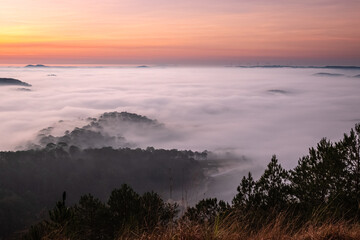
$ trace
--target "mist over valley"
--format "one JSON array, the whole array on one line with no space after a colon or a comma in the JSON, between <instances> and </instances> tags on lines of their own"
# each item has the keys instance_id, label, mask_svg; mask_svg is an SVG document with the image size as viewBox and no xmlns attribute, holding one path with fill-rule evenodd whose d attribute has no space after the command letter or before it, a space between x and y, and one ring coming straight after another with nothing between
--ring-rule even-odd
<instances>
[{"instance_id":1,"label":"mist over valley","mask_svg":"<svg viewBox=\"0 0 360 240\"><path fill-rule=\"evenodd\" d=\"M4 83L0 90L1 97L0 112L2 123L0 127L0 190L1 211L5 212L4 221L20 215L21 221L13 220L1 227L10 233L15 229L20 229L43 217L40 213L51 207L63 190L67 192L69 204L75 203L81 195L90 193L104 201L113 189L127 182L136 192L157 191L163 199L175 201L183 208L190 206L204 198L211 197L231 201L242 178L250 171L257 179L275 153L284 169L293 168L300 157L308 153L308 148L315 145L323 137L336 141L359 121L360 116L357 110L360 103L358 73L358 68L328 68L324 69L312 68L265 67L261 68L217 67L126 67L86 68L45 67L36 65L25 67L0 67L1 79Z\"/></svg>"}]
</instances>

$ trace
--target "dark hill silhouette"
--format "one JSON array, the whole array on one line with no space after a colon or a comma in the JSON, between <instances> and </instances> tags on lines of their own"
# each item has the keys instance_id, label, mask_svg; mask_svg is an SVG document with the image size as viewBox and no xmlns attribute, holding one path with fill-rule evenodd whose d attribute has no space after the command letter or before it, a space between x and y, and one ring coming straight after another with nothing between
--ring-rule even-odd
<instances>
[{"instance_id":1,"label":"dark hill silhouette","mask_svg":"<svg viewBox=\"0 0 360 240\"><path fill-rule=\"evenodd\" d=\"M321 72L319 73L313 74L316 76L324 76L335 77L344 76L344 74L332 73Z\"/></svg>"},{"instance_id":2,"label":"dark hill silhouette","mask_svg":"<svg viewBox=\"0 0 360 240\"><path fill-rule=\"evenodd\" d=\"M26 65L25 67L30 68L41 68L48 67L48 66L40 64L35 64L37 65L28 64L30 65Z\"/></svg>"},{"instance_id":3,"label":"dark hill silhouette","mask_svg":"<svg viewBox=\"0 0 360 240\"><path fill-rule=\"evenodd\" d=\"M277 94L288 94L289 92L285 90L277 89L269 89L271 90L267 90L267 92Z\"/></svg>"},{"instance_id":4,"label":"dark hill silhouette","mask_svg":"<svg viewBox=\"0 0 360 240\"><path fill-rule=\"evenodd\" d=\"M26 92L31 92L32 90L28 88L18 88L15 90L19 91Z\"/></svg>"},{"instance_id":5,"label":"dark hill silhouette","mask_svg":"<svg viewBox=\"0 0 360 240\"><path fill-rule=\"evenodd\" d=\"M0 86L9 85L25 86L30 87L31 85L25 82L23 82L17 79L11 78L0 78Z\"/></svg>"}]
</instances>

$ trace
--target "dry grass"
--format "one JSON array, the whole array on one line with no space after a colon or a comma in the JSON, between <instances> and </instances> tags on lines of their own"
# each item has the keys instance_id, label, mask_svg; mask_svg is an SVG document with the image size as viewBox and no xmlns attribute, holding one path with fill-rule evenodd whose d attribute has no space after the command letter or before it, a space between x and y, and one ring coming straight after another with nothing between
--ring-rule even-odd
<instances>
[{"instance_id":1,"label":"dry grass","mask_svg":"<svg viewBox=\"0 0 360 240\"><path fill-rule=\"evenodd\" d=\"M230 218L222 221L218 221L213 224L196 224L184 221L177 223L170 227L159 227L154 229L150 232L146 232L140 233L129 230L125 232L115 240L132 240L136 239L143 240L239 240L290 240L294 239L303 240L360 240L360 222L353 223L345 221L329 222L325 223L313 222L309 222L299 228L296 224L294 218L290 223L288 217L283 216L279 216L269 224L255 231L250 225L245 222L240 222ZM48 240L76 240L76 238L64 237L63 231L57 229L41 239Z\"/></svg>"},{"instance_id":2,"label":"dry grass","mask_svg":"<svg viewBox=\"0 0 360 240\"><path fill-rule=\"evenodd\" d=\"M339 222L332 224L324 224L320 226L316 227L312 226L311 225L305 228L300 232L294 235L294 239L309 240L319 240L321 239L336 240L340 239L345 240L360 240L360 224L352 224L344 222Z\"/></svg>"},{"instance_id":3,"label":"dry grass","mask_svg":"<svg viewBox=\"0 0 360 240\"><path fill-rule=\"evenodd\" d=\"M149 240L167 240L171 239L176 240L238 240L236 239L250 240L254 239L259 240L289 240L293 239L306 240L360 240L360 224L358 223L341 222L331 223L325 223L317 225L310 223L305 225L299 229L294 228L293 224L284 222L282 218L278 218L271 223L257 231L252 231L244 224L240 224L235 221L228 221L225 223L219 224L215 224L211 226L207 225L192 225L189 223L183 223L172 227L164 228L158 228L149 233L138 234L130 232L119 237L118 240L132 239Z\"/></svg>"}]
</instances>

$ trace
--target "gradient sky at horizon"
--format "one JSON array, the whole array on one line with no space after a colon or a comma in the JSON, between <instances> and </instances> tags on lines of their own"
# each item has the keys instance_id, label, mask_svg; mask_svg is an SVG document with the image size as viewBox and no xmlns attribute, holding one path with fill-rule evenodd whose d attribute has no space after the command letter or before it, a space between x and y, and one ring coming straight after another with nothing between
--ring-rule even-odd
<instances>
[{"instance_id":1,"label":"gradient sky at horizon","mask_svg":"<svg viewBox=\"0 0 360 240\"><path fill-rule=\"evenodd\" d=\"M112 0L52 0L2 0L0 8L0 64L27 64L32 63L55 64L215 64L223 65L234 64L270 64L315 65L337 64L342 65L360 65L360 0L304 0L300 1L286 0L255 0L251 1L235 0L185 0L176 2L163 0L134 0L130 1Z\"/></svg>"}]
</instances>

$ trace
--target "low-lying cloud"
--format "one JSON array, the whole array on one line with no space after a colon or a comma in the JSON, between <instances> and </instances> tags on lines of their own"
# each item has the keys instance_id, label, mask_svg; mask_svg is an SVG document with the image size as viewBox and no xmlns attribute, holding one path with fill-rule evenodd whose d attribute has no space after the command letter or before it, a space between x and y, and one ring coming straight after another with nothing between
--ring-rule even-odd
<instances>
[{"instance_id":1,"label":"low-lying cloud","mask_svg":"<svg viewBox=\"0 0 360 240\"><path fill-rule=\"evenodd\" d=\"M0 90L2 97L0 104L1 125L0 150L14 150L19 146L24 147L30 141L36 140L39 130L52 126L51 135L58 137L64 136L66 130L70 132L77 127L82 128L90 123L89 117L98 119L104 112L125 111L146 116L150 119L157 119L161 127L148 129L128 126L118 129L108 129L109 137L119 135L117 141L124 137L129 146L144 148L149 146L168 149L190 149L196 151L208 150L218 154L238 156L215 175L235 191L236 187L244 173L251 171L260 173L270 159L272 154L277 154L280 161L285 168L290 168L296 165L298 158L306 154L309 147L313 146L324 136L336 141L355 124L360 117L358 112L360 83L357 78L347 77L359 74L358 69L332 69L327 71L338 76L315 76L319 69L303 68L295 69L283 68L272 69L264 68L53 68L0 68L1 75L8 78L15 78L32 84L31 92L11 91L12 87L3 86ZM233 181L227 182L230 175ZM218 183L212 183L213 188Z\"/></svg>"}]
</instances>

